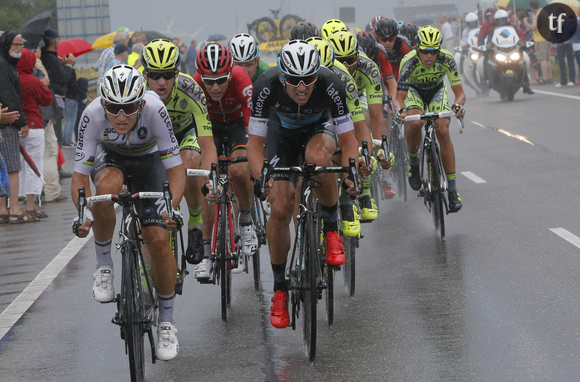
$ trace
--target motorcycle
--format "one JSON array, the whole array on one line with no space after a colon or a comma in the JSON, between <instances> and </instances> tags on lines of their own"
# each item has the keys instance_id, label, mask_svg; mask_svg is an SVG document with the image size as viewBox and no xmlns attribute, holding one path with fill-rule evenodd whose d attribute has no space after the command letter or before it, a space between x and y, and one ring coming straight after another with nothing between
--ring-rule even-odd
<instances>
[{"instance_id":1,"label":"motorcycle","mask_svg":"<svg viewBox=\"0 0 580 382\"><path fill-rule=\"evenodd\" d=\"M480 29L479 27L470 30L467 40L467 45L463 47L459 46L455 48L455 61L459 66L460 74L464 82L470 87L475 90L477 96L479 97L480 95L487 96L489 91L487 87L482 85L482 79L477 71L477 62L484 57L478 52L478 36Z\"/></svg>"},{"instance_id":2,"label":"motorcycle","mask_svg":"<svg viewBox=\"0 0 580 382\"><path fill-rule=\"evenodd\" d=\"M515 28L510 24L500 28L496 28L492 36L488 36L486 45L480 46L477 50L488 56L487 63L484 59L480 59L477 63L477 73L480 78L484 78L484 71L487 70L488 75L489 85L492 89L498 92L502 101L513 101L514 96L524 83L524 76L526 76L530 68L530 60L525 50L534 45L533 41L525 44L519 44L520 38ZM482 80L482 87L488 86L486 82ZM486 48L491 44L491 48Z\"/></svg>"}]
</instances>

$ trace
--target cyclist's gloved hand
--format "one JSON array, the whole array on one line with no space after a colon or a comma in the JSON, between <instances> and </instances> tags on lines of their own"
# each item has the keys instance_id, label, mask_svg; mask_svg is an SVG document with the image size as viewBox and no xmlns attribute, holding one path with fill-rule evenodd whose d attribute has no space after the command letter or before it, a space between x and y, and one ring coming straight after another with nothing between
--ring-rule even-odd
<instances>
[{"instance_id":1,"label":"cyclist's gloved hand","mask_svg":"<svg viewBox=\"0 0 580 382\"><path fill-rule=\"evenodd\" d=\"M213 190L213 186L211 181L207 181L201 188L202 193L204 197L208 200L209 203L215 203L217 200L219 196L217 192L210 192Z\"/></svg>"},{"instance_id":2,"label":"cyclist's gloved hand","mask_svg":"<svg viewBox=\"0 0 580 382\"><path fill-rule=\"evenodd\" d=\"M388 160L385 160L385 157L381 149L381 151L379 154L379 158L381 163L381 167L386 170L390 168L394 165L395 160L394 156L392 152L388 152Z\"/></svg>"},{"instance_id":3,"label":"cyclist's gloved hand","mask_svg":"<svg viewBox=\"0 0 580 382\"><path fill-rule=\"evenodd\" d=\"M94 219L92 212L88 209L86 209L85 216L86 216L86 220L84 224L79 223L79 217L77 216L73 219L72 226L72 230L75 235L81 238L83 238L87 236L93 223Z\"/></svg>"},{"instance_id":4,"label":"cyclist's gloved hand","mask_svg":"<svg viewBox=\"0 0 580 382\"><path fill-rule=\"evenodd\" d=\"M266 200L265 199L269 194L273 186L274 181L273 177L272 179L271 177L265 185L264 189L264 193L261 192L262 181L263 177L253 178L254 188L253 186L254 195L262 200Z\"/></svg>"},{"instance_id":5,"label":"cyclist's gloved hand","mask_svg":"<svg viewBox=\"0 0 580 382\"><path fill-rule=\"evenodd\" d=\"M181 212L177 210L174 209L173 212L173 219L177 224L177 230L179 230L183 227L184 223L184 218Z\"/></svg>"},{"instance_id":6,"label":"cyclist's gloved hand","mask_svg":"<svg viewBox=\"0 0 580 382\"><path fill-rule=\"evenodd\" d=\"M399 108L396 113L395 116L395 118L399 120L404 122L404 118L406 117L406 109L404 108Z\"/></svg>"},{"instance_id":7,"label":"cyclist's gloved hand","mask_svg":"<svg viewBox=\"0 0 580 382\"><path fill-rule=\"evenodd\" d=\"M463 105L457 104L453 104L452 107L452 109L455 113L457 118L463 118L465 114L465 110L463 107Z\"/></svg>"},{"instance_id":8,"label":"cyclist's gloved hand","mask_svg":"<svg viewBox=\"0 0 580 382\"><path fill-rule=\"evenodd\" d=\"M173 219L170 220L167 213L166 212L162 212L162 218L164 222L167 229L171 231L175 232L179 231L184 224L184 220L183 216L180 211L173 209L173 213L174 215Z\"/></svg>"},{"instance_id":9,"label":"cyclist's gloved hand","mask_svg":"<svg viewBox=\"0 0 580 382\"><path fill-rule=\"evenodd\" d=\"M356 180L358 183L359 187L359 191L358 193L356 192L355 183L351 180L347 178L343 179L341 185L344 191L348 193L352 200L353 200L357 197L356 196L361 194L363 189L362 184L360 177L356 176Z\"/></svg>"}]
</instances>

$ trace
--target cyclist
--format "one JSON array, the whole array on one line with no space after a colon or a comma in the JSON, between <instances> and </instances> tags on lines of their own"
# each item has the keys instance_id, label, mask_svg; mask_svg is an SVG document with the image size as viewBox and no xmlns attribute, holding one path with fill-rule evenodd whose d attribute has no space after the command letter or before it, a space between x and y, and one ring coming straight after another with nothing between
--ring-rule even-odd
<instances>
[{"instance_id":1,"label":"cyclist","mask_svg":"<svg viewBox=\"0 0 580 382\"><path fill-rule=\"evenodd\" d=\"M407 39L410 43L409 48L410 46L410 51L416 49L417 41L417 33L419 28L413 24L411 23L406 23L404 26L399 29L399 35L406 37Z\"/></svg>"},{"instance_id":2,"label":"cyclist","mask_svg":"<svg viewBox=\"0 0 580 382\"><path fill-rule=\"evenodd\" d=\"M370 116L370 125L373 137L382 137L386 132L383 116L383 93L380 72L376 64L363 53L359 52L357 39L350 31L336 31L328 37L328 41L334 50L336 59L345 66L353 77L359 93L359 100L361 100L363 111L368 113ZM366 220L373 220L377 218L378 212L375 201L371 198L370 191L370 179L363 181L363 194L360 200L362 218ZM380 154L381 165L384 169L388 169L391 165L391 161L386 161L384 155ZM366 97L362 95L363 91L366 93Z\"/></svg>"},{"instance_id":3,"label":"cyclist","mask_svg":"<svg viewBox=\"0 0 580 382\"><path fill-rule=\"evenodd\" d=\"M96 188L96 194L118 194L131 177L131 192L150 191L162 192L164 180L169 179L173 200L175 220L169 220L162 201L152 199L140 201L136 208L143 227L143 238L152 258L152 276L159 298L157 358L168 361L174 358L178 352L177 332L173 312L176 262L169 245L169 238L166 228L176 232L183 223L183 217L177 210L183 194L185 185L185 174L179 153L179 149L166 108L155 94L146 92L143 77L136 69L127 65L117 65L106 72L100 85L100 96L85 109L80 121L77 150L71 189L72 198L78 209L78 188L84 186L87 196L91 195L89 175ZM113 260L110 252L116 217L113 202L103 202L91 206L86 212L87 220L79 223L77 216L73 222L73 232L80 237L86 237L93 223L97 263L97 270L94 274L93 296L100 303L111 302L115 296L113 281Z\"/></svg>"},{"instance_id":4,"label":"cyclist","mask_svg":"<svg viewBox=\"0 0 580 382\"><path fill-rule=\"evenodd\" d=\"M173 130L180 145L180 155L185 168L201 168L209 170L212 162L217 162L217 156L212 134L212 126L209 120L206 105L206 98L200 86L188 75L179 71L180 59L179 49L170 41L163 39L155 39L145 46L141 55L141 61L144 68L144 74L147 87L155 92L161 99L166 107L172 122ZM211 188L207 178L203 179L199 177L187 177L184 195L189 209L188 234L188 244L186 252L186 260L192 264L198 264L203 258L203 237L202 228L210 236L212 227L206 224L203 228L202 216L207 220L212 213L211 207L207 203L203 203L202 185ZM217 195L207 193L208 201L215 202Z\"/></svg>"},{"instance_id":5,"label":"cyclist","mask_svg":"<svg viewBox=\"0 0 580 382\"><path fill-rule=\"evenodd\" d=\"M347 108L347 95L341 79L329 70L320 66L320 58L316 48L302 40L292 40L283 46L278 55L278 67L270 69L258 79L254 93L248 145L248 154L253 174L261 174L264 157L268 158L273 166L285 166L300 165L302 154L305 161L319 165L331 165L336 146L336 137L342 148L342 162L346 164L349 157L358 157L358 147L350 114ZM285 280L285 271L287 256L290 249L290 233L289 226L293 213L297 178L277 174L268 183L264 197L269 195L272 211L267 227L268 242L274 278L274 294L270 320L275 328L285 328L289 323L287 286ZM337 233L337 200L336 175L324 174L316 178L320 185L316 193L321 204L326 251L326 261L334 266L345 262L344 248L341 237ZM345 180L347 192L351 195L356 195L354 184L349 180ZM260 195L261 176L255 180L255 192ZM330 119L334 125L335 133L330 130ZM264 143L266 147L264 156Z\"/></svg>"},{"instance_id":6,"label":"cyclist","mask_svg":"<svg viewBox=\"0 0 580 382\"><path fill-rule=\"evenodd\" d=\"M417 49L406 56L401 63L401 68L397 95L400 104L404 104L404 108L398 110L397 115L402 122L406 115L422 114L428 107L430 112L437 113L450 110L446 86L444 81L446 74L455 97L455 101L451 108L456 114L457 118L462 117L465 112L463 106L466 100L455 60L452 53L441 48L442 37L438 29L430 25L420 28L418 35L418 44ZM456 187L455 153L449 132L449 118L435 120L437 138L439 142L442 160L448 183L449 212L458 212L462 206L462 202ZM419 190L421 186L419 171L420 160L418 154L422 132L423 121L407 122L406 134L410 157L409 176L410 187L414 190Z\"/></svg>"},{"instance_id":7,"label":"cyclist","mask_svg":"<svg viewBox=\"0 0 580 382\"><path fill-rule=\"evenodd\" d=\"M214 143L220 152L224 138L228 137L228 145L226 149L233 157L246 156L247 128L251 112L252 98L252 82L242 67L234 65L232 53L223 45L217 42L211 42L203 47L198 53L196 59L196 66L197 72L193 77L202 87L206 96L209 115L212 124ZM250 168L247 162L230 165L229 172L240 209L239 222L243 253L248 256L253 254L257 248L257 238L251 215L252 195L252 184L250 178ZM194 274L197 279L209 279L212 273L211 250L210 246L211 236L206 236L204 230L204 259L195 267ZM213 226L215 216L211 214L207 223L209 227Z\"/></svg>"},{"instance_id":8,"label":"cyclist","mask_svg":"<svg viewBox=\"0 0 580 382\"><path fill-rule=\"evenodd\" d=\"M333 50L330 44L325 40L320 37L312 37L306 40L306 41L317 48L320 56L321 65L326 67L339 76L345 87L347 93L348 103L348 109L352 118L356 137L360 146L363 139L370 143L371 139L370 131L366 125L363 111L359 101L357 88L352 77L345 66L335 59ZM345 236L354 237L360 233L360 223L356 207L347 193L342 192L339 197L339 204L341 212L342 224L342 230ZM362 175L367 176L370 174L363 160L361 168ZM372 147L369 147L370 152L372 153ZM374 168L374 163L369 167Z\"/></svg>"},{"instance_id":9,"label":"cyclist","mask_svg":"<svg viewBox=\"0 0 580 382\"><path fill-rule=\"evenodd\" d=\"M230 41L228 47L233 57L235 64L241 66L254 84L259 75L263 74L266 70L270 68L270 65L260 60L259 53L259 46L251 35L244 33L238 33Z\"/></svg>"},{"instance_id":10,"label":"cyclist","mask_svg":"<svg viewBox=\"0 0 580 382\"><path fill-rule=\"evenodd\" d=\"M410 52L409 45L402 36L399 35L398 24L394 19L387 19L389 18L378 21L376 25L375 32L378 42L384 47L387 52L389 60L393 69L396 80L398 81L400 64L402 58Z\"/></svg>"},{"instance_id":11,"label":"cyclist","mask_svg":"<svg viewBox=\"0 0 580 382\"><path fill-rule=\"evenodd\" d=\"M324 23L321 29L321 37L326 40L329 36L335 32L340 31L347 31L349 30L345 23L340 20L336 19L330 19Z\"/></svg>"},{"instance_id":12,"label":"cyclist","mask_svg":"<svg viewBox=\"0 0 580 382\"><path fill-rule=\"evenodd\" d=\"M289 40L296 40L294 39L306 40L311 37L321 37L320 31L318 29L315 25L309 22L305 21L301 21L294 26L290 31Z\"/></svg>"}]
</instances>

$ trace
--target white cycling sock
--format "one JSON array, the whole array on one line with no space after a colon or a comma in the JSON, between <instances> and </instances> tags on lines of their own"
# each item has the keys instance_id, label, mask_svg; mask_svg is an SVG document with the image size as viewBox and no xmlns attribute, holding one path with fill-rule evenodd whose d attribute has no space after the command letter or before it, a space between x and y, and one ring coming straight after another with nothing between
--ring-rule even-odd
<instances>
[{"instance_id":1,"label":"white cycling sock","mask_svg":"<svg viewBox=\"0 0 580 382\"><path fill-rule=\"evenodd\" d=\"M159 300L159 311L158 322L169 322L175 324L173 313L174 302L175 292L170 295L164 295L158 294Z\"/></svg>"},{"instance_id":2,"label":"white cycling sock","mask_svg":"<svg viewBox=\"0 0 580 382\"><path fill-rule=\"evenodd\" d=\"M113 266L113 262L110 250L111 250L112 239L104 242L100 242L96 240L95 241L96 258L97 262L96 269L100 268L101 266L108 265Z\"/></svg>"}]
</instances>

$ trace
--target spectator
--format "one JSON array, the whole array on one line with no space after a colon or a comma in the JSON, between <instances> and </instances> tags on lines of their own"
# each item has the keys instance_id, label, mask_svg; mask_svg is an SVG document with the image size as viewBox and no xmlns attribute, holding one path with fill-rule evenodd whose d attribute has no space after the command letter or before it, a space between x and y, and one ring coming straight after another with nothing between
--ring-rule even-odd
<instances>
[{"instance_id":1,"label":"spectator","mask_svg":"<svg viewBox=\"0 0 580 382\"><path fill-rule=\"evenodd\" d=\"M180 70L185 73L188 73L188 62L189 64L188 57L188 49L186 45L183 41L181 41L179 46L178 46L180 54L180 61L181 59L180 66Z\"/></svg>"},{"instance_id":2,"label":"spectator","mask_svg":"<svg viewBox=\"0 0 580 382\"><path fill-rule=\"evenodd\" d=\"M536 50L537 58L540 63L541 69L543 76L538 79L538 83L542 83L549 84L553 83L552 76L552 71L550 57L551 43L543 38L539 32L537 23L538 15L541 11L538 0L529 0L529 6L531 10L535 15L534 20L530 22L528 16L524 20L524 24L532 31Z\"/></svg>"},{"instance_id":3,"label":"spectator","mask_svg":"<svg viewBox=\"0 0 580 382\"><path fill-rule=\"evenodd\" d=\"M114 59L111 60L108 65L105 72L112 68L113 66L126 63L128 56L128 48L124 44L120 44L116 46L114 51L115 55Z\"/></svg>"},{"instance_id":4,"label":"spectator","mask_svg":"<svg viewBox=\"0 0 580 382\"><path fill-rule=\"evenodd\" d=\"M54 129L58 141L62 143L62 122L64 106L64 98L66 95L66 86L72 75L73 71L73 66L75 62L75 57L71 55L64 56L61 61L57 55L57 50L60 42L60 38L57 32L51 29L47 29L44 33L43 39L45 46L42 50L41 56L41 60L48 74L50 81L49 87L54 95L56 103L53 108L55 113L54 120Z\"/></svg>"},{"instance_id":5,"label":"spectator","mask_svg":"<svg viewBox=\"0 0 580 382\"><path fill-rule=\"evenodd\" d=\"M441 18L440 21L441 25L440 29L442 36L443 39L442 44L442 48L452 52L454 47L454 36L452 28L447 18Z\"/></svg>"},{"instance_id":6,"label":"spectator","mask_svg":"<svg viewBox=\"0 0 580 382\"><path fill-rule=\"evenodd\" d=\"M531 78L530 80L530 84L537 84L538 78L538 71L537 67L539 64L536 54L534 45L526 50L530 60L530 66L531 70L530 74ZM524 34L525 42L532 41L533 43L533 34L531 30L527 27L523 20L528 17L527 13L523 9L517 12L518 25Z\"/></svg>"},{"instance_id":7,"label":"spectator","mask_svg":"<svg viewBox=\"0 0 580 382\"><path fill-rule=\"evenodd\" d=\"M192 40L189 47L187 52L188 60L188 64L189 74L192 75L196 73L195 64L195 60L197 53L197 52L196 48L197 44L196 40Z\"/></svg>"},{"instance_id":8,"label":"spectator","mask_svg":"<svg viewBox=\"0 0 580 382\"><path fill-rule=\"evenodd\" d=\"M65 107L64 111L65 115L65 122L63 130L63 135L62 139L63 143L62 147L67 148L71 148L75 147L73 140L73 132L75 129L75 125L77 113L77 80L75 68L71 72L71 77L67 83L65 101Z\"/></svg>"},{"instance_id":9,"label":"spectator","mask_svg":"<svg viewBox=\"0 0 580 382\"><path fill-rule=\"evenodd\" d=\"M569 40L572 44L573 49L577 64L580 69L580 6L578 6L576 11L577 17L577 28L575 33L571 39Z\"/></svg>"},{"instance_id":10,"label":"spectator","mask_svg":"<svg viewBox=\"0 0 580 382\"><path fill-rule=\"evenodd\" d=\"M100 83L102 79L107 67L109 63L115 56L114 50L117 45L122 44L128 46L129 39L127 34L122 33L117 33L113 40L113 44L111 47L104 49L99 58L97 62L98 78L98 83Z\"/></svg>"},{"instance_id":11,"label":"spectator","mask_svg":"<svg viewBox=\"0 0 580 382\"><path fill-rule=\"evenodd\" d=\"M147 44L147 40L146 35L144 32L135 32L132 37L131 39L132 43L132 47L133 46L138 43L145 45Z\"/></svg>"},{"instance_id":12,"label":"spectator","mask_svg":"<svg viewBox=\"0 0 580 382\"><path fill-rule=\"evenodd\" d=\"M26 117L22 110L22 98L21 87L16 66L18 61L22 54L23 42L21 35L7 30L0 37L0 104L7 107L6 112L3 108L0 118L0 133L2 137L0 141L0 152L5 162L10 184L10 208L7 210L6 197L0 197L0 219L5 223L15 224L39 221L39 219L24 212L20 208L18 201L20 158L19 148L20 142L19 135L25 139L28 135L28 129Z\"/></svg>"},{"instance_id":13,"label":"spectator","mask_svg":"<svg viewBox=\"0 0 580 382\"><path fill-rule=\"evenodd\" d=\"M127 63L137 69L141 66L140 56L144 48L144 44L142 43L134 43L132 47L132 53L128 56Z\"/></svg>"},{"instance_id":14,"label":"spectator","mask_svg":"<svg viewBox=\"0 0 580 382\"><path fill-rule=\"evenodd\" d=\"M76 126L75 131L76 139L78 143L78 129L81 116L83 112L86 107L93 99L88 93L88 79L85 77L80 77L77 81L77 114L75 126Z\"/></svg>"},{"instance_id":15,"label":"spectator","mask_svg":"<svg viewBox=\"0 0 580 382\"><path fill-rule=\"evenodd\" d=\"M34 52L23 48L21 57L18 62L17 67L22 89L22 98L23 110L27 118L29 129L29 135L21 141L24 147L40 173L42 174L43 170L44 152L45 148L44 125L42 117L40 112L39 105L46 106L51 105L53 100L52 93L48 87L50 81L48 77L45 77L41 80L32 74L37 58ZM43 187L42 181L22 157L21 162L21 169L19 179L20 185L19 196L26 196L26 212L32 216L39 218L45 218L49 216L46 213L38 210L35 206L35 197L41 195Z\"/></svg>"}]
</instances>

